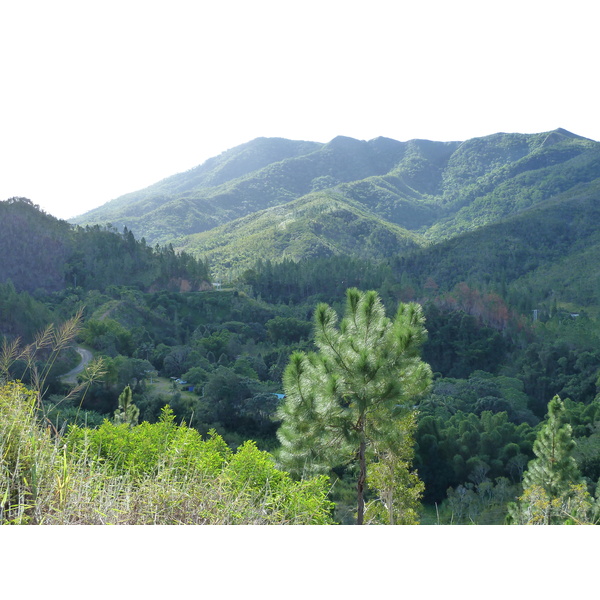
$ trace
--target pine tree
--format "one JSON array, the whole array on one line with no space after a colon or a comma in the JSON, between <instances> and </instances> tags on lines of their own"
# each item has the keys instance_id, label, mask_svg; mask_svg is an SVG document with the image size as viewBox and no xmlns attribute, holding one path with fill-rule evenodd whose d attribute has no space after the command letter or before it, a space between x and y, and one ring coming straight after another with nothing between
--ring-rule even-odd
<instances>
[{"instance_id":1,"label":"pine tree","mask_svg":"<svg viewBox=\"0 0 600 600\"><path fill-rule=\"evenodd\" d=\"M128 384L118 398L118 408L115 412L114 417L114 423L117 424L127 423L131 426L134 426L138 424L139 414L140 412L138 407L133 403L132 394L132 390Z\"/></svg>"},{"instance_id":2,"label":"pine tree","mask_svg":"<svg viewBox=\"0 0 600 600\"><path fill-rule=\"evenodd\" d=\"M387 524L417 524L421 498L425 488L417 473L411 469L414 452L414 434L417 424L417 411L409 411L400 422L392 421L394 431L392 435L373 442L374 456L378 461L370 464L367 483L370 490L375 493L375 497L366 507L364 519L368 522Z\"/></svg>"},{"instance_id":3,"label":"pine tree","mask_svg":"<svg viewBox=\"0 0 600 600\"><path fill-rule=\"evenodd\" d=\"M582 478L572 453L575 445L570 424L563 424L565 408L560 396L555 396L548 404L547 420L539 432L533 446L533 451L537 458L529 462L527 470L523 475L523 485L524 491L518 502L509 507L510 518L517 523L538 523L549 524L564 523L567 518L571 518L570 510L577 504L588 501L583 499Z\"/></svg>"},{"instance_id":4,"label":"pine tree","mask_svg":"<svg viewBox=\"0 0 600 600\"><path fill-rule=\"evenodd\" d=\"M426 335L421 307L416 304L400 304L394 320L387 318L379 296L374 291L364 292L352 288L347 291L345 316L339 325L337 313L326 304L318 304L314 318L314 335L318 353L295 352L291 357L283 378L286 399L277 414L283 423L278 431L281 448L279 454L280 460L287 469L297 476L329 471L334 466L356 463L358 468L357 483L357 524L364 522L364 497L367 474L367 462L373 454L374 446L392 448L399 434L402 418L431 384L431 368L420 359L420 349Z\"/></svg>"},{"instance_id":5,"label":"pine tree","mask_svg":"<svg viewBox=\"0 0 600 600\"><path fill-rule=\"evenodd\" d=\"M579 483L581 478L576 462L572 454L575 444L572 438L572 430L570 425L562 423L565 408L561 398L555 395L548 405L548 419L540 431L533 445L533 451L537 458L531 461L523 477L524 489L537 485L544 489L550 498L558 498L567 493L571 485Z\"/></svg>"}]
</instances>

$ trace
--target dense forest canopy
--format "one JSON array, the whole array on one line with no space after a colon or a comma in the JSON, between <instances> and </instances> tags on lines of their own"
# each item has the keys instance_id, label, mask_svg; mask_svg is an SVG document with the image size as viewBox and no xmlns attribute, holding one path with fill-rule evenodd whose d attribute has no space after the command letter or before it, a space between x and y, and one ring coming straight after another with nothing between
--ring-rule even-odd
<instances>
[{"instance_id":1,"label":"dense forest canopy","mask_svg":"<svg viewBox=\"0 0 600 600\"><path fill-rule=\"evenodd\" d=\"M206 263L182 252L175 252L172 246L148 246L144 239L136 240L132 232L125 227L121 233L111 226L75 226L46 214L26 198L12 198L0 203L0 221L2 228L0 244L3 260L0 264L0 282L11 281L21 291L33 292L37 290L52 292L63 290L68 287L103 290L110 285L125 285L146 290L156 287L178 286L185 280L189 289L197 289L210 280Z\"/></svg>"}]
</instances>

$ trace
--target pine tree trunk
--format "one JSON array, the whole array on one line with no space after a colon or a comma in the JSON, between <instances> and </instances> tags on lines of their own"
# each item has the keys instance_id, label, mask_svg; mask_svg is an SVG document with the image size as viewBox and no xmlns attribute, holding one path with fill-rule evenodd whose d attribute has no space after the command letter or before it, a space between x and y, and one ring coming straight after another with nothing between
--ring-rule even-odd
<instances>
[{"instance_id":1,"label":"pine tree trunk","mask_svg":"<svg viewBox=\"0 0 600 600\"><path fill-rule=\"evenodd\" d=\"M362 525L364 521L364 493L366 478L366 443L364 434L361 434L361 438L359 450L359 472L357 484L358 499L357 502L357 524Z\"/></svg>"},{"instance_id":2,"label":"pine tree trunk","mask_svg":"<svg viewBox=\"0 0 600 600\"><path fill-rule=\"evenodd\" d=\"M393 499L393 490L391 489L386 493L387 499L388 517L389 525L393 525L395 524L394 520Z\"/></svg>"}]
</instances>

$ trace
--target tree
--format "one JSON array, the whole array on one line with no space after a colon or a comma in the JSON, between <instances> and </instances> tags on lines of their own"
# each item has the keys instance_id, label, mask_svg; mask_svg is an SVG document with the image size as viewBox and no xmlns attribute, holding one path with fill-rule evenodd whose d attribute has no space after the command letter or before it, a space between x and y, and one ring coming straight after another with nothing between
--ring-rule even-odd
<instances>
[{"instance_id":1,"label":"tree","mask_svg":"<svg viewBox=\"0 0 600 600\"><path fill-rule=\"evenodd\" d=\"M132 390L128 384L118 398L118 408L114 414L114 420L115 424L127 423L131 426L134 426L138 424L139 414L140 412L138 407L133 403L132 394Z\"/></svg>"},{"instance_id":2,"label":"tree","mask_svg":"<svg viewBox=\"0 0 600 600\"><path fill-rule=\"evenodd\" d=\"M411 470L411 466L414 455L414 432L416 428L416 411L409 411L402 423L395 423L396 436L391 439L386 439L382 445L376 441L373 445L377 462L370 465L367 481L369 489L376 492L377 498L366 507L365 514L365 521L370 522L388 524L418 524L418 511L425 486L416 472Z\"/></svg>"},{"instance_id":3,"label":"tree","mask_svg":"<svg viewBox=\"0 0 600 600\"><path fill-rule=\"evenodd\" d=\"M543 488L550 498L557 498L566 493L571 485L579 482L580 476L576 462L572 454L575 444L572 438L572 427L568 424L563 424L565 409L563 401L557 395L548 403L548 417L546 422L539 432L533 445L533 451L537 458L530 462L526 471L523 476L523 486L527 488L537 485Z\"/></svg>"},{"instance_id":4,"label":"tree","mask_svg":"<svg viewBox=\"0 0 600 600\"><path fill-rule=\"evenodd\" d=\"M229 368L220 366L208 376L204 389L203 403L206 407L205 418L210 422L221 423L225 428L236 429L244 425L245 420L243 416L245 401L253 395L246 378L241 377Z\"/></svg>"},{"instance_id":5,"label":"tree","mask_svg":"<svg viewBox=\"0 0 600 600\"><path fill-rule=\"evenodd\" d=\"M381 448L391 449L403 416L431 384L431 368L420 359L420 348L426 337L421 307L416 304L400 304L394 320L387 318L379 296L373 291L363 292L351 287L346 294L346 312L338 328L338 316L331 307L323 303L317 306L314 317L314 337L318 353L294 352L282 377L286 399L277 412L282 424L277 432L281 445L279 456L281 463L296 476L327 471L338 465L357 464L357 524L363 524L365 504L364 495L367 476L367 461L372 457L375 443Z\"/></svg>"},{"instance_id":6,"label":"tree","mask_svg":"<svg viewBox=\"0 0 600 600\"><path fill-rule=\"evenodd\" d=\"M524 491L518 502L510 506L510 518L516 523L532 523L553 524L562 523L573 518L574 507L586 502L591 506L591 502L582 499L585 494L580 473L572 453L576 443L572 438L572 427L568 424L563 424L565 413L565 405L558 395L548 403L548 414L546 422L540 430L533 445L533 451L537 458L529 462L527 470L523 475L523 485ZM586 507L588 513L590 507Z\"/></svg>"}]
</instances>

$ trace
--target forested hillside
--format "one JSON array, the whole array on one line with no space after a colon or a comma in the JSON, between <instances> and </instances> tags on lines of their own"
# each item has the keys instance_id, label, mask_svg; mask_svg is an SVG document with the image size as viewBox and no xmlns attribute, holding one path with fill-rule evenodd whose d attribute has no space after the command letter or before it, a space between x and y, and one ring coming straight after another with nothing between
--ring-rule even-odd
<instances>
[{"instance_id":1,"label":"forested hillside","mask_svg":"<svg viewBox=\"0 0 600 600\"><path fill-rule=\"evenodd\" d=\"M513 305L518 306L524 311L554 306L563 303L593 310L600 305L600 284L595 258L599 253L600 178L588 184L581 184L566 192L558 194L543 204L525 210L517 215L430 246L409 256L397 258L394 269L423 286L428 279L430 284L446 290L465 280L479 286L496 285Z\"/></svg>"},{"instance_id":2,"label":"forested hillside","mask_svg":"<svg viewBox=\"0 0 600 600\"><path fill-rule=\"evenodd\" d=\"M112 224L118 227L126 226L151 244L179 240L178 244L197 254L210 250L211 240L204 247L203 238L182 241L182 236L207 231L244 216L288 203L315 192L321 192L318 198L311 196L305 201L313 207L321 201L325 212L331 202L348 202L350 211L360 207L373 218L425 235L429 239L446 238L520 212L574 186L588 183L600 175L598 143L559 129L541 134L500 134L459 142L436 142L424 140L401 142L385 138L377 138L367 142L339 136L327 144L261 138L228 151L187 172L166 179L144 190L118 198L76 219L79 224ZM236 225L240 238L244 233L244 222Z\"/></svg>"},{"instance_id":3,"label":"forested hillside","mask_svg":"<svg viewBox=\"0 0 600 600\"><path fill-rule=\"evenodd\" d=\"M13 198L0 203L0 220L2 231L0 238L0 250L4 259L0 262L0 282L11 281L19 291L36 292L52 292L64 290L68 287L102 290L111 285L126 285L146 290L165 287L195 289L207 284L210 279L206 264L185 253L175 252L171 246L148 246L144 240L136 240L127 227L120 233L115 228L98 226L76 227L43 212L29 200L24 198Z\"/></svg>"},{"instance_id":4,"label":"forested hillside","mask_svg":"<svg viewBox=\"0 0 600 600\"><path fill-rule=\"evenodd\" d=\"M235 522L233 496L222 497L224 480L246 481L242 464L265 479L243 502L243 522L291 522L292 503L304 507L296 522L357 522L357 494L363 496L360 520L381 523L597 522L600 470L600 329L599 231L600 151L596 142L559 130L534 135L502 134L460 142L335 139L328 144L261 138L225 153L197 168L115 201L85 216L95 223L74 226L43 213L30 201L16 197L0 204L2 262L0 266L0 377L40 389L37 410L58 435L68 430L73 462L81 468L82 439L91 439L112 476L122 476L121 457L141 476L126 491L137 500L142 485L158 493L147 478L160 446L173 460L166 475L178 484L168 493L185 494L178 472L208 468L213 504L205 522ZM375 381L383 363L389 378L376 386L386 407L347 421L361 382ZM317 443L304 447L301 431L320 439L314 424L344 432L335 452ZM77 346L94 354L74 393L61 376L78 363ZM313 414L293 407L287 399L303 395L295 383L308 373L321 383L309 386ZM430 384L409 384L407 364L419 357L430 370ZM384 394L399 394L394 368L414 392L396 405ZM363 381L333 368L336 353L366 377ZM53 352L62 326L77 318L71 341ZM564 455L558 473L545 448L556 438ZM182 440L212 461L210 467L191 461ZM288 459L294 482L283 474L285 440L297 449ZM3 387L0 399L28 396L23 390ZM369 352L361 344L376 330L382 333ZM177 497L170 498L170 522L177 522ZM111 517L139 518L121 506ZM259 513L265 502L274 502L275 512ZM357 434L355 423L374 422ZM402 435L387 429L396 419ZM327 478L310 479L311 468ZM285 418L288 433L277 436ZM134 448L148 447L153 459Z\"/></svg>"},{"instance_id":5,"label":"forested hillside","mask_svg":"<svg viewBox=\"0 0 600 600\"><path fill-rule=\"evenodd\" d=\"M217 278L232 279L253 267L258 258L275 262L285 259L294 261L333 256L350 256L378 261L402 254L423 244L421 236L379 218L358 203L325 192L314 192L286 204L260 211L205 232L188 236L174 242L175 247L190 254L199 253L211 264L212 274Z\"/></svg>"}]
</instances>

